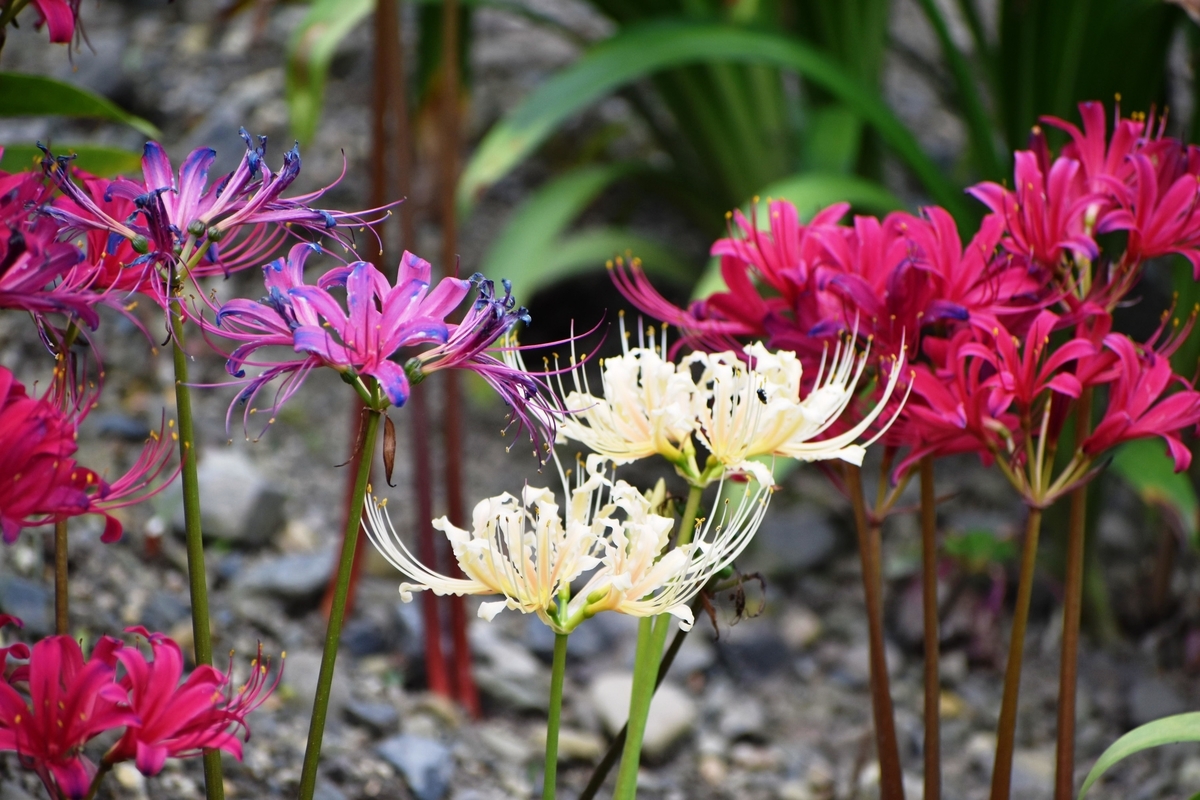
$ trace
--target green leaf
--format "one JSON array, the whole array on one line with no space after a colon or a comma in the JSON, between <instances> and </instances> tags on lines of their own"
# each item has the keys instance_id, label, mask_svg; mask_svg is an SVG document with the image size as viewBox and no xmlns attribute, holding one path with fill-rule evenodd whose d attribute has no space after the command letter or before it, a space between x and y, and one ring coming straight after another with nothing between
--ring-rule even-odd
<instances>
[{"instance_id":1,"label":"green leaf","mask_svg":"<svg viewBox=\"0 0 1200 800\"><path fill-rule=\"evenodd\" d=\"M828 56L803 43L777 34L702 22L671 21L632 26L597 45L576 63L549 79L487 134L464 171L459 187L459 209L468 212L478 195L532 152L567 118L624 85L664 69L694 62L728 61L769 64L795 71L838 98L847 107L862 117L915 173L935 200L964 221L969 213L962 194L922 150L913 136L874 92L861 85Z\"/></svg>"},{"instance_id":2,"label":"green leaf","mask_svg":"<svg viewBox=\"0 0 1200 800\"><path fill-rule=\"evenodd\" d=\"M539 289L563 278L592 269L599 269L612 257L628 253L640 257L646 270L689 282L695 273L674 252L657 242L622 228L596 228L568 234L568 228L606 187L639 169L631 164L578 166L548 183L522 203L484 259L482 270L488 277L510 279L523 298L529 298Z\"/></svg>"},{"instance_id":3,"label":"green leaf","mask_svg":"<svg viewBox=\"0 0 1200 800\"><path fill-rule=\"evenodd\" d=\"M1077 797L1082 800L1090 787L1112 766L1126 757L1149 748L1175 743L1200 741L1200 712L1190 712L1153 721L1128 732L1111 745L1101 756L1086 778Z\"/></svg>"},{"instance_id":4,"label":"green leaf","mask_svg":"<svg viewBox=\"0 0 1200 800\"><path fill-rule=\"evenodd\" d=\"M0 72L0 116L51 115L100 119L124 123L152 139L159 137L161 133L151 122L127 112L104 97L74 85L43 76L4 72Z\"/></svg>"},{"instance_id":5,"label":"green leaf","mask_svg":"<svg viewBox=\"0 0 1200 800\"><path fill-rule=\"evenodd\" d=\"M74 166L94 175L102 177L111 177L121 174L138 172L141 167L142 153L109 147L84 145L57 145L51 149L55 155L76 155ZM0 169L10 172L26 171L37 166L44 154L36 147L27 145L3 145L3 156L0 160Z\"/></svg>"},{"instance_id":6,"label":"green leaf","mask_svg":"<svg viewBox=\"0 0 1200 800\"><path fill-rule=\"evenodd\" d=\"M1113 471L1120 476L1137 492L1144 502L1161 507L1176 516L1184 531L1194 540L1198 532L1197 517L1200 505L1187 473L1175 473L1173 460L1166 453L1162 442L1158 438L1133 440L1122 445L1116 450L1112 464Z\"/></svg>"},{"instance_id":7,"label":"green leaf","mask_svg":"<svg viewBox=\"0 0 1200 800\"><path fill-rule=\"evenodd\" d=\"M795 205L802 220L807 221L819 210L838 202L849 202L855 209L880 214L884 214L904 207L899 199L882 185L870 180L851 175L832 173L810 173L796 174L771 184L757 193L760 198L756 211L761 227L766 227L768 218L767 204L770 199L784 199ZM699 299L727 289L721 276L719 257L709 261L700 279L693 288L692 298ZM745 214L749 212L749 205L742 209Z\"/></svg>"},{"instance_id":8,"label":"green leaf","mask_svg":"<svg viewBox=\"0 0 1200 800\"><path fill-rule=\"evenodd\" d=\"M330 64L339 44L374 8L374 0L315 0L293 33L287 48L286 94L293 134L298 141L311 142L322 111L325 82Z\"/></svg>"},{"instance_id":9,"label":"green leaf","mask_svg":"<svg viewBox=\"0 0 1200 800\"><path fill-rule=\"evenodd\" d=\"M1002 564L1014 561L1016 554L1016 547L1014 541L998 538L994 532L986 529L973 529L960 534L947 536L944 541L943 549L946 554L960 561L968 572L977 573L983 572L990 564Z\"/></svg>"}]
</instances>

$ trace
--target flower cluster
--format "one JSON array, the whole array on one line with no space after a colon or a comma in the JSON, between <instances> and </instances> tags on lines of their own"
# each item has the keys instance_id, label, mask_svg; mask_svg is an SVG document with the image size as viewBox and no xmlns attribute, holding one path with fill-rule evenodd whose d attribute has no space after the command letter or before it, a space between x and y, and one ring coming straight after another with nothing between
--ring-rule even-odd
<instances>
[{"instance_id":1,"label":"flower cluster","mask_svg":"<svg viewBox=\"0 0 1200 800\"><path fill-rule=\"evenodd\" d=\"M86 744L106 731L125 730L103 757L103 768L131 759L146 776L161 772L166 759L198 756L203 749L219 749L241 758L241 743L235 733L240 729L249 738L246 717L266 700L278 683L282 670L268 683L269 664L260 653L252 662L249 680L235 691L229 675L201 665L181 684L183 657L179 646L166 636L137 626L126 631L148 639L153 657L112 637L100 637L86 661L79 643L69 636L51 636L29 647L18 644L5 649L8 657L24 661L0 681L0 750L15 752L23 766L36 772L53 798L77 800L87 795L98 768L82 751Z\"/></svg>"},{"instance_id":2,"label":"flower cluster","mask_svg":"<svg viewBox=\"0 0 1200 800\"><path fill-rule=\"evenodd\" d=\"M671 547L674 519L666 515L664 486L644 495L627 482L605 475L605 458L590 456L573 490L560 465L559 472L569 503L563 516L551 489L526 486L520 499L506 493L480 501L473 509L471 531L456 527L443 516L433 526L446 534L464 578L446 577L419 563L397 533L381 500L368 504L368 533L376 548L411 581L400 585L401 597L407 602L415 591L430 590L439 595L503 595L503 600L481 603L478 615L489 620L505 608L535 614L557 633L569 633L583 621L605 610L641 617L671 614L688 630L694 621L689 602L715 576L728 567L748 545L765 513L772 486L769 477L754 488L747 485L736 510L711 516ZM583 578L583 587L572 592L572 584Z\"/></svg>"},{"instance_id":3,"label":"flower cluster","mask_svg":"<svg viewBox=\"0 0 1200 800\"><path fill-rule=\"evenodd\" d=\"M884 440L889 446L909 449L895 470L898 478L923 456L973 452L998 463L1028 502L1040 508L1088 477L1101 453L1131 438L1162 436L1178 470L1190 459L1177 434L1200 421L1200 396L1183 377L1173 374L1167 357L1191 323L1173 337L1156 336L1159 345L1142 344L1112 330L1111 313L1136 284L1148 260L1173 253L1188 258L1200 273L1200 150L1165 136L1152 118L1117 119L1110 138L1100 103L1081 104L1083 128L1050 117L1043 121L1067 132L1071 141L1054 157L1038 129L1029 150L1015 153L1013 189L986 182L969 191L989 209L977 233L964 248L950 214L938 208L841 223L849 208L844 203L822 211L805 224L787 201L767 202L768 229L738 212L732 216L739 232L713 244L727 288L680 310L655 292L637 263L617 263L612 271L620 288L641 309L682 329L686 343L707 351L726 350L732 340L763 338L772 347L795 350L804 366L816 367L830 341L852 330L882 356L907 354L915 369L911 398ZM1051 475L1055 445L1072 409L1102 387L1107 401L1094 431L1081 439L1067 466ZM1103 251L1097 236L1123 231L1125 248L1117 256ZM876 402L884 401L884 382L876 381Z\"/></svg>"},{"instance_id":4,"label":"flower cluster","mask_svg":"<svg viewBox=\"0 0 1200 800\"><path fill-rule=\"evenodd\" d=\"M111 542L120 538L123 528L111 510L140 502L155 492L154 483L165 470L171 454L171 438L155 432L134 465L119 479L111 483L75 461L77 427L92 406L90 396L73 403L59 394L60 381L55 381L50 392L40 398L31 397L8 369L0 367L0 529L7 544L15 541L22 528L47 524L83 514L102 514L106 520L102 541Z\"/></svg>"},{"instance_id":5,"label":"flower cluster","mask_svg":"<svg viewBox=\"0 0 1200 800\"><path fill-rule=\"evenodd\" d=\"M252 403L266 384L282 379L270 408L270 415L292 395L312 369L322 366L334 369L356 388L370 407L403 406L414 384L435 371L454 368L473 370L487 381L511 407L515 421L530 429L536 446L553 440L553 409L547 407L540 380L489 351L498 340L504 340L517 324L529 320L524 308L516 306L507 283L504 297L497 297L493 283L477 273L469 280L446 276L431 289L431 264L405 251L394 286L374 265L361 260L329 270L313 284L305 283L303 271L307 257L321 251L318 245L301 244L263 268L267 295L257 302L236 298L219 307L209 332L240 343L228 356L227 371L246 385L234 402L244 404L246 419L257 410ZM475 288L476 298L460 323L450 323L446 319ZM284 346L297 355L270 360L258 355L265 347ZM373 397L361 378L374 378L383 397ZM334 289L344 291L344 306L333 294ZM256 376L246 377L246 367L260 369Z\"/></svg>"}]
</instances>

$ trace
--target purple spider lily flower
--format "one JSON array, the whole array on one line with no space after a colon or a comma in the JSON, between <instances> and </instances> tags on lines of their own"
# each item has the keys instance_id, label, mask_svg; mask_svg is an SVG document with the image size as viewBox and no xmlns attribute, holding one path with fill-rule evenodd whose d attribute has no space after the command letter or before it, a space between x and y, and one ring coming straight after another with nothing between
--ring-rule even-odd
<instances>
[{"instance_id":1,"label":"purple spider lily flower","mask_svg":"<svg viewBox=\"0 0 1200 800\"><path fill-rule=\"evenodd\" d=\"M46 210L74 230L104 230L129 240L140 257L136 262L172 263L186 248L190 253L205 247L203 259L192 270L194 275L225 274L258 264L284 240L290 226L328 234L341 225L367 223L359 214L315 209L310 206L325 190L285 198L281 196L299 174L301 162L297 146L286 152L281 170L273 172L265 162L266 137L258 137L257 142L243 129L239 130L248 150L237 168L215 184L209 184L209 170L217 155L211 148L200 148L187 155L176 176L162 146L155 142L146 143L142 160L143 174L141 181L118 178L107 185L103 195L106 201L116 198L132 201L135 209L123 221L113 217L71 178L69 157L54 157L44 148L43 168L74 205L59 204Z\"/></svg>"},{"instance_id":2,"label":"purple spider lily flower","mask_svg":"<svg viewBox=\"0 0 1200 800\"><path fill-rule=\"evenodd\" d=\"M204 322L206 331L242 343L228 356L227 371L247 384L235 401L247 404L246 417L258 410L249 406L264 386L282 376L271 410L275 410L293 394L311 369L323 365L337 370L349 384L360 384L361 375L376 379L388 405L401 406L407 401L412 385L432 372L445 369L469 369L481 375L509 403L522 426L529 425L535 442L553 441L553 414L544 413L540 381L508 359L497 358L486 351L521 321L529 321L525 309L516 307L506 283L506 296L497 299L493 284L476 274L470 281L447 276L431 289L431 265L410 252L404 252L395 286L373 265L360 261L328 271L314 285L303 282L304 261L321 247L311 244L294 245L288 255L263 267L267 295L257 302L241 299L230 300L217 311L215 326ZM473 285L479 289L477 299L460 324L449 323L444 320L466 297ZM302 356L273 361L257 357L261 348L285 346ZM397 359L409 348L433 345L402 363ZM245 367L262 367L257 377L245 378ZM332 290L345 290L345 305L333 296Z\"/></svg>"}]
</instances>

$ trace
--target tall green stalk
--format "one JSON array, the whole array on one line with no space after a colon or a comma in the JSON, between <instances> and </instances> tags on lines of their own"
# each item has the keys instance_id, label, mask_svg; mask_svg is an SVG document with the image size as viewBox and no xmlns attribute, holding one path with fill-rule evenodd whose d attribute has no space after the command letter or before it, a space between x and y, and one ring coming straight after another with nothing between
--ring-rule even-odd
<instances>
[{"instance_id":1,"label":"tall green stalk","mask_svg":"<svg viewBox=\"0 0 1200 800\"><path fill-rule=\"evenodd\" d=\"M632 800L636 797L637 775L643 739L650 706L657 683L658 669L671 619L669 615L640 619L626 740L613 796L614 800ZM677 547L688 544L692 538L703 487L691 485L679 528Z\"/></svg>"},{"instance_id":2,"label":"tall green stalk","mask_svg":"<svg viewBox=\"0 0 1200 800\"><path fill-rule=\"evenodd\" d=\"M545 753L544 780L542 800L554 800L556 793L556 775L558 756L558 748L563 688L565 673L568 634L556 634L553 659L551 690Z\"/></svg>"},{"instance_id":3,"label":"tall green stalk","mask_svg":"<svg viewBox=\"0 0 1200 800\"><path fill-rule=\"evenodd\" d=\"M997 736L997 743L992 777L991 800L1010 800L1011 776L1015 739L1015 731L1025 635L1029 612L1042 514L1042 509L1030 507L1028 516L1020 570L1019 584L1008 656Z\"/></svg>"},{"instance_id":4,"label":"tall green stalk","mask_svg":"<svg viewBox=\"0 0 1200 800\"><path fill-rule=\"evenodd\" d=\"M193 416L188 374L188 356L184 348L183 266L174 266L170 276L170 320L172 336L175 389L179 429L179 441L188 571L192 616L195 659L197 664L211 666L213 662L205 566L201 526L201 515ZM220 750L207 750L203 757L207 800L224 800L224 789Z\"/></svg>"},{"instance_id":5,"label":"tall green stalk","mask_svg":"<svg viewBox=\"0 0 1200 800\"><path fill-rule=\"evenodd\" d=\"M299 795L300 800L312 800L315 792L319 761L335 665L361 520L381 413L373 409L368 409L357 467L355 486L343 538L335 592L331 608L302 770Z\"/></svg>"}]
</instances>

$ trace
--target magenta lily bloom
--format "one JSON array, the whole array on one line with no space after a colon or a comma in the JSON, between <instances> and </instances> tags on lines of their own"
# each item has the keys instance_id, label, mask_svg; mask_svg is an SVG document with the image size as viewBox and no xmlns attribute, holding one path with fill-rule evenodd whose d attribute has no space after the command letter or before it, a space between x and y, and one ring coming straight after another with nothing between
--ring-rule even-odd
<instances>
[{"instance_id":1,"label":"magenta lily bloom","mask_svg":"<svg viewBox=\"0 0 1200 800\"><path fill-rule=\"evenodd\" d=\"M103 514L106 520L102 541L111 542L120 538L123 526L110 512L115 508L140 502L163 488L166 482L155 488L151 485L165 470L171 452L170 439L161 435L154 436L130 470L116 482L110 483L75 461L77 423L90 407L92 398L82 397L70 413L64 412L61 400L55 393L39 399L31 398L9 370L0 366L0 529L7 544L15 541L22 528L41 525L84 514Z\"/></svg>"},{"instance_id":2,"label":"magenta lily bloom","mask_svg":"<svg viewBox=\"0 0 1200 800\"><path fill-rule=\"evenodd\" d=\"M1146 350L1139 354L1137 347L1125 336L1113 334L1104 338L1105 347L1117 354L1119 372L1110 386L1108 404L1104 417L1082 446L1085 453L1095 456L1125 441L1157 436L1165 441L1177 473L1187 469L1191 461L1191 452L1178 436L1183 429L1200 424L1200 394L1187 381L1173 373L1168 359L1152 350ZM1180 391L1168 393L1172 385L1183 387Z\"/></svg>"},{"instance_id":3,"label":"magenta lily bloom","mask_svg":"<svg viewBox=\"0 0 1200 800\"><path fill-rule=\"evenodd\" d=\"M42 163L45 170L75 207L60 203L46 210L75 230L101 230L127 239L141 256L138 262L172 263L183 249L206 247L203 259L193 270L193 275L224 274L258 264L286 238L289 226L328 234L340 225L366 223L360 215L312 208L309 204L321 196L325 190L285 198L281 196L299 174L301 161L296 146L286 153L280 172L272 172L265 162L266 137L258 137L257 144L244 129L239 130L248 150L236 170L210 186L208 173L217 153L209 148L199 148L188 155L176 175L161 145L155 142L145 143L142 181L119 178L106 186L104 199L120 198L133 202L135 211L123 220L117 219L71 179L69 158L46 155Z\"/></svg>"},{"instance_id":4,"label":"magenta lily bloom","mask_svg":"<svg viewBox=\"0 0 1200 800\"><path fill-rule=\"evenodd\" d=\"M70 43L74 35L78 17L80 0L31 0L39 16L39 25L44 24L49 34L49 40L53 43Z\"/></svg>"},{"instance_id":5,"label":"magenta lily bloom","mask_svg":"<svg viewBox=\"0 0 1200 800\"><path fill-rule=\"evenodd\" d=\"M148 661L139 649L127 647L117 651L116 657L126 671L119 684L128 694L130 709L138 718L103 758L108 764L134 759L139 771L150 777L161 772L167 758L183 758L197 756L207 749L224 750L240 760L242 756L242 743L231 729L242 728L249 735L245 717L266 700L278 684L283 669L277 671L274 683L266 685L269 664L262 661L261 648L252 666L252 677L236 694L231 690L229 677L210 666L198 666L181 685L184 664L183 655L177 643L162 633L152 633L140 626L125 630L147 638L154 657Z\"/></svg>"},{"instance_id":6,"label":"magenta lily bloom","mask_svg":"<svg viewBox=\"0 0 1200 800\"><path fill-rule=\"evenodd\" d=\"M115 655L123 643L103 636L93 649L90 659L85 662L79 644L70 636L51 636L37 643L32 648L29 664L18 669L7 682L0 681L0 750L15 751L22 765L36 772L52 798L76 800L85 796L97 767L81 752L85 744L102 732L137 722L137 717L125 704L127 692L114 682ZM11 684L28 682L29 700L22 696Z\"/></svg>"},{"instance_id":7,"label":"magenta lily bloom","mask_svg":"<svg viewBox=\"0 0 1200 800\"><path fill-rule=\"evenodd\" d=\"M258 302L234 298L217 311L216 324L207 331L243 343L230 354L226 370L235 377L245 378L245 367L262 367L260 375L245 379L246 386L236 400L247 404L247 416L257 410L249 406L265 385L283 376L271 411L287 400L314 367L325 366L337 370L349 383L367 375L377 380L388 405L402 406L409 396L411 384L440 369L469 369L482 375L511 405L515 416L534 431L535 441L553 441L553 431L546 428L548 417L529 408L540 401L541 384L527 372L485 352L520 322L529 321L525 309L516 307L510 293L497 299L492 283L477 275L469 281L447 276L431 289L431 264L408 252L403 254L395 287L374 265L360 261L330 270L313 285L303 282L303 266L309 255L320 251L319 245L295 245L287 256L263 267L268 295ZM275 361L251 360L264 346L287 346L301 357ZM479 291L475 303L460 324L447 323L444 318L463 302L473 286ZM423 352L415 350L403 364L399 362L407 348L431 346ZM331 291L345 289L345 306Z\"/></svg>"}]
</instances>

